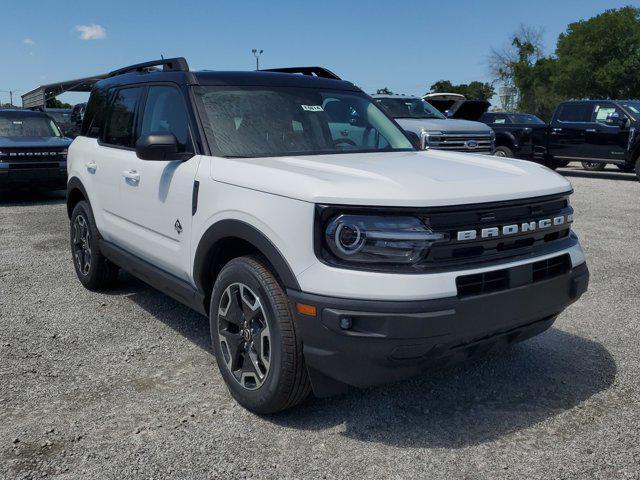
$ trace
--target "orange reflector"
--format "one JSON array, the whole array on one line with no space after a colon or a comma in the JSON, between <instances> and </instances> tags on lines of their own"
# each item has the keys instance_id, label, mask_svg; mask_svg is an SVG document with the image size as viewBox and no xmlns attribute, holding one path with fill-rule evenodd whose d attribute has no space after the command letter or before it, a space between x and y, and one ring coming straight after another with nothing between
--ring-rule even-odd
<instances>
[{"instance_id":1,"label":"orange reflector","mask_svg":"<svg viewBox=\"0 0 640 480\"><path fill-rule=\"evenodd\" d=\"M298 313L305 315L314 316L316 315L316 306L298 303L297 302L296 306Z\"/></svg>"}]
</instances>

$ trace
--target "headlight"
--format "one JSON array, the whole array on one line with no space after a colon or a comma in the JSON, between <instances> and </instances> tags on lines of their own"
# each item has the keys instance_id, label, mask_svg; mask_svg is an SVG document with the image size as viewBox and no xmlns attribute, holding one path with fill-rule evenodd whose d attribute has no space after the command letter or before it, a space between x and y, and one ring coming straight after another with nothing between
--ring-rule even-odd
<instances>
[{"instance_id":1,"label":"headlight","mask_svg":"<svg viewBox=\"0 0 640 480\"><path fill-rule=\"evenodd\" d=\"M434 242L445 239L445 234L433 232L426 224L417 217L409 216L379 216L340 214L329 220L324 230L324 241L326 249L337 259L351 263L364 264L374 264L379 263L405 265L417 263L428 253L430 247Z\"/></svg>"},{"instance_id":2,"label":"headlight","mask_svg":"<svg viewBox=\"0 0 640 480\"><path fill-rule=\"evenodd\" d=\"M429 131L423 130L422 133L423 144L425 149L429 148L430 139L434 137L441 137L444 133L440 131Z\"/></svg>"}]
</instances>

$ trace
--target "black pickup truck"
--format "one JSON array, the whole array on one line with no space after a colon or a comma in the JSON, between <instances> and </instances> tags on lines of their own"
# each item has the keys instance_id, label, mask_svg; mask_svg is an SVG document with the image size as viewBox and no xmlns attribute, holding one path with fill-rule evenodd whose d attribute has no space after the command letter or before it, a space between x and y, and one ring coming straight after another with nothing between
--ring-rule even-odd
<instances>
[{"instance_id":1,"label":"black pickup truck","mask_svg":"<svg viewBox=\"0 0 640 480\"><path fill-rule=\"evenodd\" d=\"M640 180L640 134L640 100L574 100L562 102L557 108L549 125L536 121L534 116L525 114L494 112L484 114L481 120L493 128L496 134L496 151L503 156L511 156L532 160L554 168L564 166L573 161L580 161L585 169L598 171L603 170L608 163L616 165L618 169L624 172L635 172Z\"/></svg>"},{"instance_id":2,"label":"black pickup truck","mask_svg":"<svg viewBox=\"0 0 640 480\"><path fill-rule=\"evenodd\" d=\"M71 143L71 139L64 137L55 121L44 112L14 109L0 109L0 191L18 188L32 188L39 187L55 189L65 188L67 176L66 168L67 150Z\"/></svg>"}]
</instances>

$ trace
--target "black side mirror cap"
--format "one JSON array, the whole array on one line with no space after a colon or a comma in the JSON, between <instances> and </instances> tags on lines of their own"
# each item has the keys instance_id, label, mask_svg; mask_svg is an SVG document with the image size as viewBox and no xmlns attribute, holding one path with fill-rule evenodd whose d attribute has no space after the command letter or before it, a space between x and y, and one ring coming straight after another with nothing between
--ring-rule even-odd
<instances>
[{"instance_id":1,"label":"black side mirror cap","mask_svg":"<svg viewBox=\"0 0 640 480\"><path fill-rule=\"evenodd\" d=\"M140 136L136 143L136 153L137 157L143 160L156 161L185 160L194 155L191 154L179 153L177 140L174 134L167 132L152 132Z\"/></svg>"},{"instance_id":2,"label":"black side mirror cap","mask_svg":"<svg viewBox=\"0 0 640 480\"><path fill-rule=\"evenodd\" d=\"M422 146L420 138L415 132L409 131L405 131L405 134L415 149L419 150L423 150L423 146Z\"/></svg>"}]
</instances>

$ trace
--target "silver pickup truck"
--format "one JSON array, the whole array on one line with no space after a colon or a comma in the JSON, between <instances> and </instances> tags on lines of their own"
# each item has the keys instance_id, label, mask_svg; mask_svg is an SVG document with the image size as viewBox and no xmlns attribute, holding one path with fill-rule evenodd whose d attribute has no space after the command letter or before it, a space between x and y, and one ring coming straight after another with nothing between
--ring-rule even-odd
<instances>
[{"instance_id":1,"label":"silver pickup truck","mask_svg":"<svg viewBox=\"0 0 640 480\"><path fill-rule=\"evenodd\" d=\"M485 124L475 121L464 120L455 118L455 112L447 111L453 116L449 118L430 103L424 99L413 96L386 94L377 94L372 96L377 104L385 109L388 114L393 117L404 130L417 136L423 149L433 149L485 154L493 154L495 138L493 130ZM483 111L477 116L482 115Z\"/></svg>"}]
</instances>

